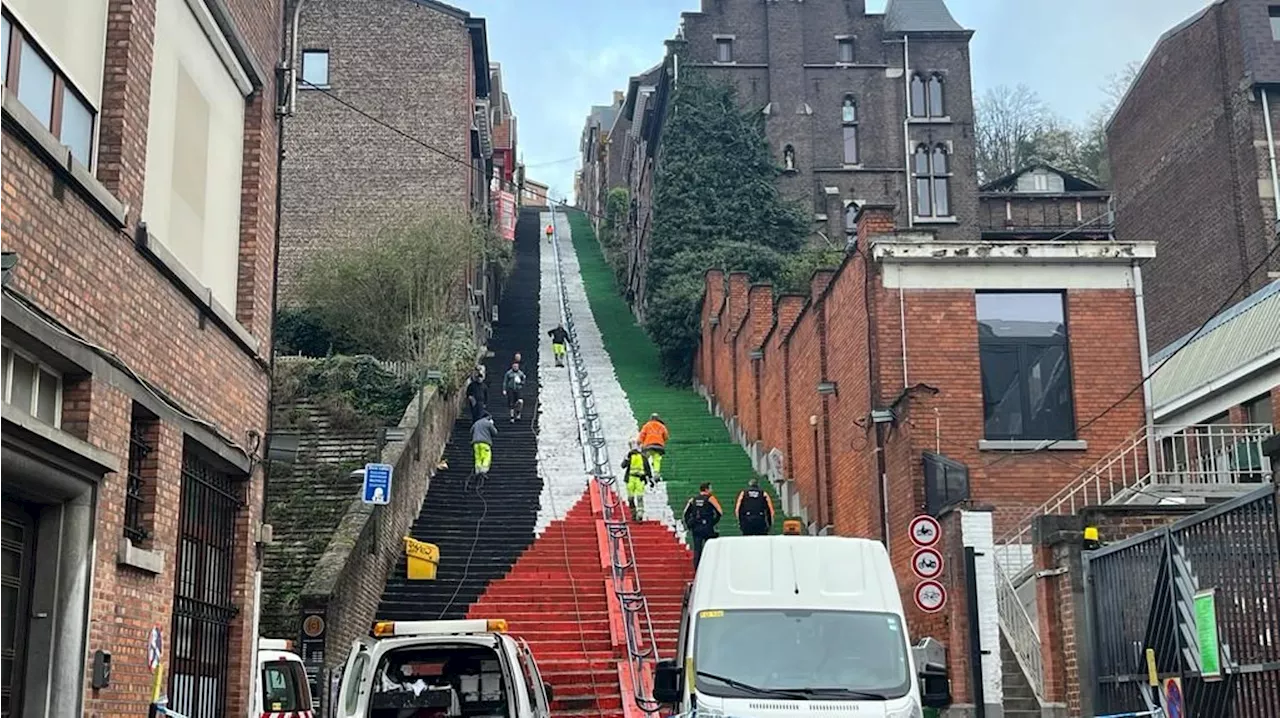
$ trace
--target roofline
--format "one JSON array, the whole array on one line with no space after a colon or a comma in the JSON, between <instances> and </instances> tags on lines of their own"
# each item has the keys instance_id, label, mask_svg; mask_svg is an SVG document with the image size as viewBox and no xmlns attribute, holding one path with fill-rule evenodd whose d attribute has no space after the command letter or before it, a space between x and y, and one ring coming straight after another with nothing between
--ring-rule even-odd
<instances>
[{"instance_id":1,"label":"roofline","mask_svg":"<svg viewBox=\"0 0 1280 718\"><path fill-rule=\"evenodd\" d=\"M989 188L1016 178L1032 170L1041 168L1048 169L1070 179L1090 185L1100 189L1090 191L1098 191L1102 189L1101 185L1094 181L1066 171L1047 162L1036 161L1027 164L1017 170L984 184L979 187L979 192L987 192Z\"/></svg>"},{"instance_id":2,"label":"roofline","mask_svg":"<svg viewBox=\"0 0 1280 718\"><path fill-rule=\"evenodd\" d=\"M447 4L438 0L413 0L413 2L435 9L441 12L461 20L467 20L471 18L470 12L452 5Z\"/></svg>"},{"instance_id":3,"label":"roofline","mask_svg":"<svg viewBox=\"0 0 1280 718\"><path fill-rule=\"evenodd\" d=\"M1023 197L1040 198L1106 198L1114 195L1111 190L1102 189L1102 190L1052 192L1014 192L991 190L980 190L978 194L980 199L991 198Z\"/></svg>"},{"instance_id":4,"label":"roofline","mask_svg":"<svg viewBox=\"0 0 1280 718\"><path fill-rule=\"evenodd\" d=\"M1273 280L1260 289L1236 303L1228 307L1213 317L1201 328L1187 333L1162 348L1150 357L1150 363L1155 364L1161 362L1180 349L1183 344L1188 346L1206 337L1215 330L1266 300L1275 294L1280 293L1280 280Z\"/></svg>"},{"instance_id":5,"label":"roofline","mask_svg":"<svg viewBox=\"0 0 1280 718\"><path fill-rule=\"evenodd\" d=\"M1152 406L1152 412L1156 421L1195 405L1200 400L1213 395L1218 391L1237 385L1280 364L1280 347L1276 347L1228 371L1216 375L1203 381L1178 395L1171 397L1163 402Z\"/></svg>"},{"instance_id":6,"label":"roofline","mask_svg":"<svg viewBox=\"0 0 1280 718\"><path fill-rule=\"evenodd\" d=\"M1154 44L1110 115L1103 127L1104 133L1109 132L1111 126L1120 110L1125 104L1134 88L1142 77L1155 54L1165 42L1200 20L1212 9L1224 4L1227 0L1213 0L1209 4L1189 17L1163 33Z\"/></svg>"},{"instance_id":7,"label":"roofline","mask_svg":"<svg viewBox=\"0 0 1280 718\"><path fill-rule=\"evenodd\" d=\"M475 92L478 97L490 97L490 68L487 41L487 27L485 19L481 17L467 17L464 23L470 34L472 41L472 53L475 70L476 85ZM424 0L415 0L421 2Z\"/></svg>"}]
</instances>

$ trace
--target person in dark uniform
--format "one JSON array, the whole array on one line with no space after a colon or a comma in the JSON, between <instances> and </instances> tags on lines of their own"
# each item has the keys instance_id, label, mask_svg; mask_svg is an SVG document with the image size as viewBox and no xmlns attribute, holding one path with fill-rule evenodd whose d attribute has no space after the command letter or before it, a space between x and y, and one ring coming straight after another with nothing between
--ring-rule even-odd
<instances>
[{"instance_id":1,"label":"person in dark uniform","mask_svg":"<svg viewBox=\"0 0 1280 718\"><path fill-rule=\"evenodd\" d=\"M488 400L488 388L481 370L478 366L472 376L466 391L466 396L471 416L472 423L478 421L486 412Z\"/></svg>"},{"instance_id":2,"label":"person in dark uniform","mask_svg":"<svg viewBox=\"0 0 1280 718\"><path fill-rule=\"evenodd\" d=\"M711 483L702 483L698 493L689 499L683 511L683 522L693 536L693 555L695 570L700 561L703 548L707 540L717 537L716 527L723 515L722 507L712 492Z\"/></svg>"},{"instance_id":3,"label":"person in dark uniform","mask_svg":"<svg viewBox=\"0 0 1280 718\"><path fill-rule=\"evenodd\" d=\"M774 509L771 498L765 491L760 488L758 479L752 478L746 488L740 492L736 500L735 513L739 523L741 534L745 536L766 535L770 532L774 518Z\"/></svg>"}]
</instances>

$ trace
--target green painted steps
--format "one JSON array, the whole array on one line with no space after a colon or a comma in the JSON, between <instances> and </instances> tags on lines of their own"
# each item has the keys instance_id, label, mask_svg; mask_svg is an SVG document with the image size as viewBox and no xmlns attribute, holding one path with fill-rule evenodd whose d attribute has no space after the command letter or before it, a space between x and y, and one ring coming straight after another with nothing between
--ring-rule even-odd
<instances>
[{"instance_id":1,"label":"green painted steps","mask_svg":"<svg viewBox=\"0 0 1280 718\"><path fill-rule=\"evenodd\" d=\"M687 500L698 491L700 483L709 481L726 514L719 527L722 536L740 535L733 508L737 494L755 474L746 452L731 438L722 420L708 411L706 401L689 387L670 386L663 381L657 348L634 318L628 306L618 293L613 273L606 262L589 220L581 212L569 211L569 219L573 244L590 306L618 380L626 394L638 424L642 425L654 411L659 412L672 435L661 467L672 506L678 518ZM774 524L775 534L781 531L781 509L776 495L766 480L760 483L772 496L779 515Z\"/></svg>"}]
</instances>

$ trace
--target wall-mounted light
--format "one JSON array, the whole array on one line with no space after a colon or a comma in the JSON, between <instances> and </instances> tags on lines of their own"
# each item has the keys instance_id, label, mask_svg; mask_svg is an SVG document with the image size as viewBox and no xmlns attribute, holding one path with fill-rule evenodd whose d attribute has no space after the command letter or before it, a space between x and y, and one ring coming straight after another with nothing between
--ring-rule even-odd
<instances>
[{"instance_id":1,"label":"wall-mounted light","mask_svg":"<svg viewBox=\"0 0 1280 718\"><path fill-rule=\"evenodd\" d=\"M884 423L891 423L896 420L896 416L893 410L889 409L880 409L871 411L871 416L873 423L879 424Z\"/></svg>"},{"instance_id":2,"label":"wall-mounted light","mask_svg":"<svg viewBox=\"0 0 1280 718\"><path fill-rule=\"evenodd\" d=\"M818 383L817 390L820 395L834 395L838 394L837 383L833 381L823 381Z\"/></svg>"},{"instance_id":3,"label":"wall-mounted light","mask_svg":"<svg viewBox=\"0 0 1280 718\"><path fill-rule=\"evenodd\" d=\"M752 360L762 360L764 357L764 353L762 349L754 349L749 351L749 358Z\"/></svg>"},{"instance_id":4,"label":"wall-mounted light","mask_svg":"<svg viewBox=\"0 0 1280 718\"><path fill-rule=\"evenodd\" d=\"M291 464L295 461L299 448L300 434L295 432L285 433L273 432L269 440L268 461Z\"/></svg>"},{"instance_id":5,"label":"wall-mounted light","mask_svg":"<svg viewBox=\"0 0 1280 718\"><path fill-rule=\"evenodd\" d=\"M815 415L811 415L809 418L809 422L810 426L816 426L819 418Z\"/></svg>"}]
</instances>

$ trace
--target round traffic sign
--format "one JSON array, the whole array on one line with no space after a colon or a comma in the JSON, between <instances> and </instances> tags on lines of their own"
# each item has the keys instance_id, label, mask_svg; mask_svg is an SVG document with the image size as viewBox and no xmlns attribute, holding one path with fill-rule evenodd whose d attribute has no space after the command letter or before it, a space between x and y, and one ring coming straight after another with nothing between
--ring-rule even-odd
<instances>
[{"instance_id":1,"label":"round traffic sign","mask_svg":"<svg viewBox=\"0 0 1280 718\"><path fill-rule=\"evenodd\" d=\"M914 601L917 608L927 613L933 613L939 611L945 605L946 597L946 590L939 582L932 580L925 580L916 585L913 595Z\"/></svg>"},{"instance_id":2,"label":"round traffic sign","mask_svg":"<svg viewBox=\"0 0 1280 718\"><path fill-rule=\"evenodd\" d=\"M941 537L941 527L937 520L928 515L919 515L912 519L909 525L909 531L912 542L918 547L930 547L938 543Z\"/></svg>"},{"instance_id":3,"label":"round traffic sign","mask_svg":"<svg viewBox=\"0 0 1280 718\"><path fill-rule=\"evenodd\" d=\"M912 556L912 568L917 577L924 579L935 579L942 573L944 564L942 556L934 548L919 548Z\"/></svg>"}]
</instances>

